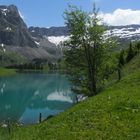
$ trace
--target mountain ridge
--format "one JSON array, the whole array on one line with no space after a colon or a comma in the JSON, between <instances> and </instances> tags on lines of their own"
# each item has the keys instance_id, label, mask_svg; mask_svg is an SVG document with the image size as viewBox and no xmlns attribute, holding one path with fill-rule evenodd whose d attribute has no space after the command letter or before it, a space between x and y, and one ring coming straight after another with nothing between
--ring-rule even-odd
<instances>
[{"instance_id":1,"label":"mountain ridge","mask_svg":"<svg viewBox=\"0 0 140 140\"><path fill-rule=\"evenodd\" d=\"M33 26L28 28L26 24L22 18L21 17L17 7L14 5L4 6L6 5L0 5L0 56L5 55L6 58L8 54L8 53L17 54L28 61L31 61L35 59L42 59L46 60L50 62L55 62L63 56L62 48L61 43L69 38L70 35L68 27L65 26L55 27L46 28L42 27L33 27ZM136 41L140 39L140 25L129 25L125 26L106 26L107 32L106 30L104 34L106 38L110 37L114 37L119 41L121 45L119 46L123 47L122 43L123 44L125 44L131 41Z\"/></svg>"},{"instance_id":2,"label":"mountain ridge","mask_svg":"<svg viewBox=\"0 0 140 140\"><path fill-rule=\"evenodd\" d=\"M140 39L140 25L136 25L132 24L133 25L116 26L105 26L106 31L105 31L104 35L106 38L115 37L120 43L125 42L136 41ZM33 27L29 27L29 32L33 35L31 36L37 37L44 38L42 37L47 37L47 38L50 42L55 44L57 45L61 42L66 40L67 37L68 39L69 33L68 27L64 26L58 27L52 27L48 28L42 27L35 27L31 26Z\"/></svg>"},{"instance_id":3,"label":"mountain ridge","mask_svg":"<svg viewBox=\"0 0 140 140\"><path fill-rule=\"evenodd\" d=\"M20 16L20 15L16 6L12 5L6 6L2 5L4 6L0 6L0 43L2 43L8 45L25 46L36 47L36 45L33 40L24 21L23 20Z\"/></svg>"},{"instance_id":4,"label":"mountain ridge","mask_svg":"<svg viewBox=\"0 0 140 140\"><path fill-rule=\"evenodd\" d=\"M21 17L17 7L14 5L4 6L6 5L0 5L0 57L3 57L6 61L8 58L8 61L13 61L11 56L13 55L21 56L27 63L34 60L35 59L42 59L46 60L50 62L54 62L62 56L61 50L54 45L54 44L50 42L46 39L41 39L33 37L29 31L27 26L23 19ZM11 63L17 63L18 60L15 61ZM9 58L9 52L11 55ZM39 44L38 41L38 39L39 40Z\"/></svg>"}]
</instances>

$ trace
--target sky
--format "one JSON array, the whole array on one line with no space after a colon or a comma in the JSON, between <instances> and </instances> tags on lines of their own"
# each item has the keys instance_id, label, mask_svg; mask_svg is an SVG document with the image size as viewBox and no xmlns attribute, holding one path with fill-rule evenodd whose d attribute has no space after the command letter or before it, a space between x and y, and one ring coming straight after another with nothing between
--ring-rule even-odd
<instances>
[{"instance_id":1,"label":"sky","mask_svg":"<svg viewBox=\"0 0 140 140\"><path fill-rule=\"evenodd\" d=\"M56 26L63 26L64 24L63 13L68 6L68 4L75 5L79 7L88 12L92 10L93 2L96 2L96 6L101 9L100 10L100 15L103 20L106 24L119 26L118 25L136 24L140 24L140 0L0 0L0 5L8 5L13 4L17 6L22 16L28 27L31 26L47 27Z\"/></svg>"}]
</instances>

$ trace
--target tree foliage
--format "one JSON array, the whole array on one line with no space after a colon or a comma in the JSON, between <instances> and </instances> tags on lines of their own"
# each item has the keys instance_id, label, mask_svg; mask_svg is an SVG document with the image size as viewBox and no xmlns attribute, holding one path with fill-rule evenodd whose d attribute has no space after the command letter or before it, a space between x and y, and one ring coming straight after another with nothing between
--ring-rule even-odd
<instances>
[{"instance_id":1,"label":"tree foliage","mask_svg":"<svg viewBox=\"0 0 140 140\"><path fill-rule=\"evenodd\" d=\"M107 52L107 47L109 48L103 36L104 30L103 26L99 25L98 22L99 21L98 16L98 10L97 10L94 5L92 16L85 12L73 6L69 6L69 9L65 11L64 16L66 25L67 25L70 31L71 37L70 35L70 40L66 42L65 43L64 45L68 47L68 49L65 53L65 59L67 64L67 68L71 77L71 82L72 80L74 86L73 89L76 93L84 93L88 95L96 95L100 87L101 87L104 74L104 71L106 66L106 62L109 57L106 57L108 53Z\"/></svg>"}]
</instances>

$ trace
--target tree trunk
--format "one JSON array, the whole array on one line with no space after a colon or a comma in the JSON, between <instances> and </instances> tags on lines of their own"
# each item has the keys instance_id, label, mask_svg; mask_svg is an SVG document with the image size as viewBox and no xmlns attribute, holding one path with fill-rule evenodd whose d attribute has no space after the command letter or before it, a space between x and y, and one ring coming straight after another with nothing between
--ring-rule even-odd
<instances>
[{"instance_id":1,"label":"tree trunk","mask_svg":"<svg viewBox=\"0 0 140 140\"><path fill-rule=\"evenodd\" d=\"M96 95L97 91L96 83L95 76L95 68L94 70L95 66L96 65L93 65L92 61L91 54L89 46L85 46L85 54L88 66L88 71L89 85L90 94L91 96Z\"/></svg>"},{"instance_id":2,"label":"tree trunk","mask_svg":"<svg viewBox=\"0 0 140 140\"><path fill-rule=\"evenodd\" d=\"M121 78L121 70L122 69L118 68L118 79L120 82Z\"/></svg>"}]
</instances>

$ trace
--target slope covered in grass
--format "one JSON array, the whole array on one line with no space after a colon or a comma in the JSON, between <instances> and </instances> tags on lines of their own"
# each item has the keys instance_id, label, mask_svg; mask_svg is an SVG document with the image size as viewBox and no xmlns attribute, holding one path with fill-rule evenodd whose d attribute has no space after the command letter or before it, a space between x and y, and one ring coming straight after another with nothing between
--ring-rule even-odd
<instances>
[{"instance_id":1,"label":"slope covered in grass","mask_svg":"<svg viewBox=\"0 0 140 140\"><path fill-rule=\"evenodd\" d=\"M140 140L140 77L139 56L137 56L123 69L127 71L128 75L119 82L113 83L115 84L106 89L96 96L89 98L83 102L80 103L53 118L50 119L39 124L21 127L13 127L10 134L7 133L7 129L3 129L0 134L6 139L15 140L95 140L102 140L100 139L109 140Z\"/></svg>"},{"instance_id":2,"label":"slope covered in grass","mask_svg":"<svg viewBox=\"0 0 140 140\"><path fill-rule=\"evenodd\" d=\"M135 56L134 57L130 62L125 65L124 70L124 75L127 75L133 73L138 70L140 70L140 51L139 54L138 54Z\"/></svg>"},{"instance_id":3,"label":"slope covered in grass","mask_svg":"<svg viewBox=\"0 0 140 140\"><path fill-rule=\"evenodd\" d=\"M10 139L15 140L13 139L20 140L30 140L35 139L39 140L52 139L60 140L67 139L97 139L95 140L102 139L120 139L125 140L140 139L140 85L140 70L138 66L139 62L137 61L139 56L137 56L127 65L126 69L132 70L133 69L135 72L124 78L120 82L116 83L111 87L105 90L98 95L94 97L90 98L83 102L76 105L72 108L51 119L40 124L21 128L14 128L10 135Z\"/></svg>"}]
</instances>

